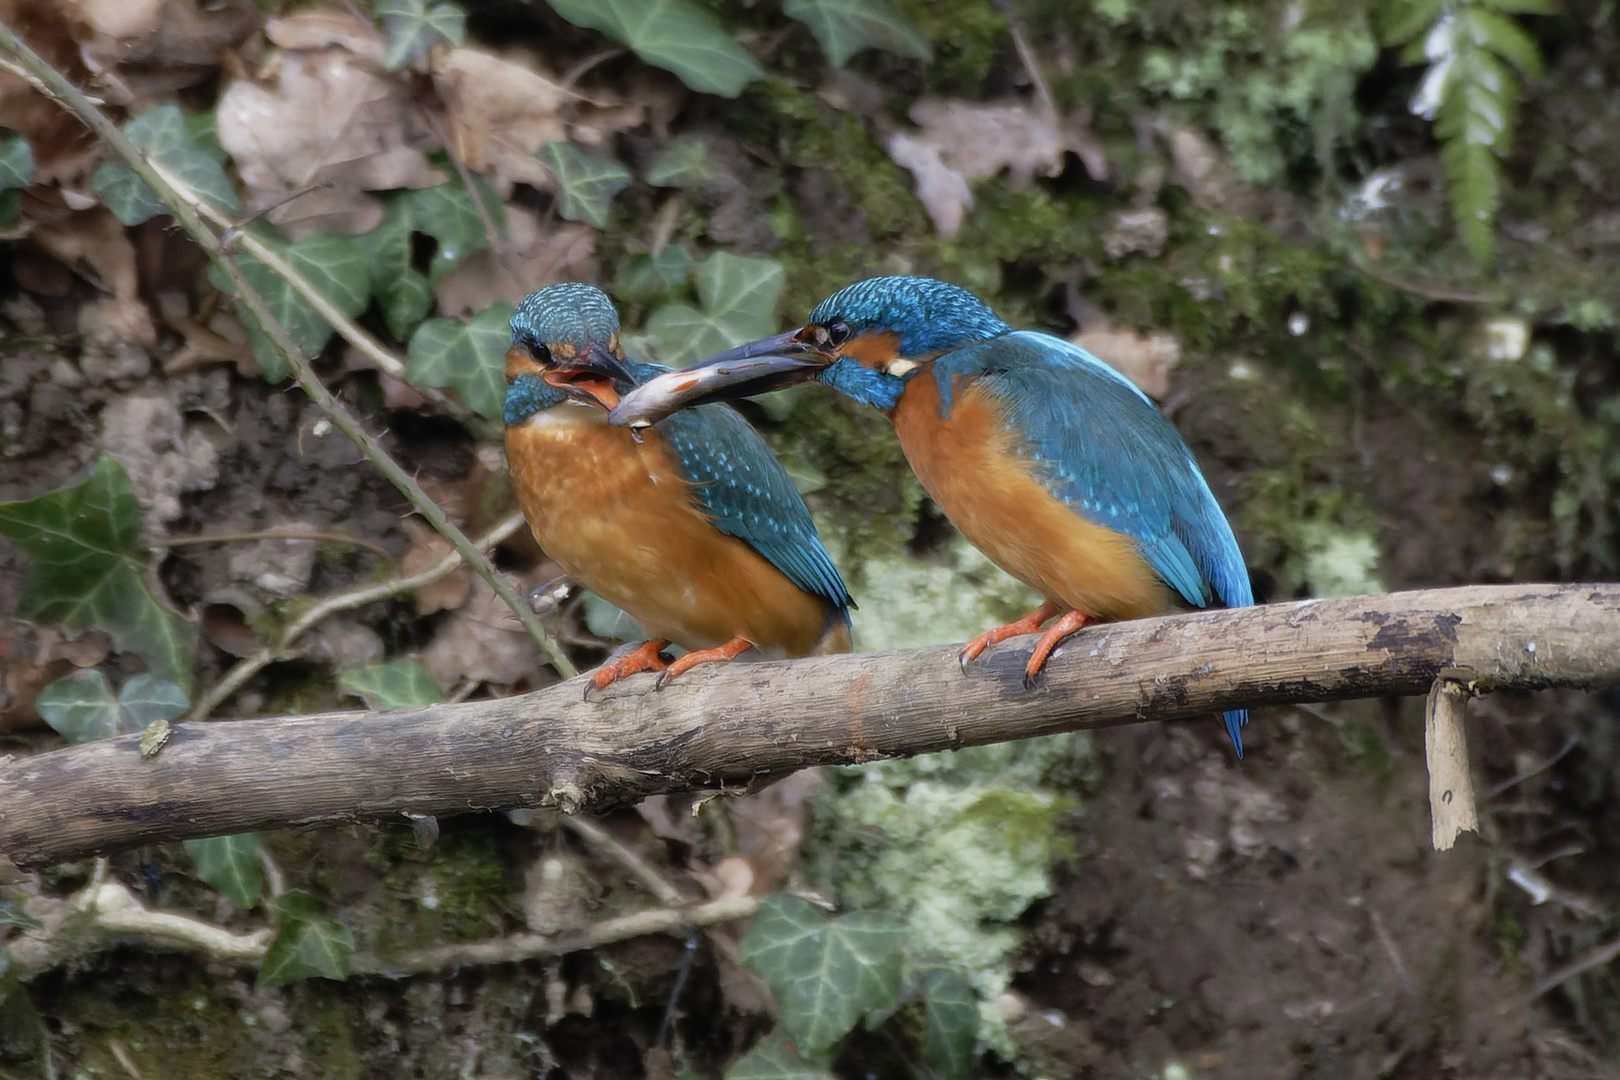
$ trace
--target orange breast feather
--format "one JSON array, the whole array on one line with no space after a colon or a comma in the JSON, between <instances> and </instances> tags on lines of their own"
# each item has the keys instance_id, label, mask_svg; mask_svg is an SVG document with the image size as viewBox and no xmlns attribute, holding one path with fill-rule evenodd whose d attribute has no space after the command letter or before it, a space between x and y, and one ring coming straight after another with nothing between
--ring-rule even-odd
<instances>
[{"instance_id":1,"label":"orange breast feather","mask_svg":"<svg viewBox=\"0 0 1620 1080\"><path fill-rule=\"evenodd\" d=\"M1173 594L1147 563L1130 537L1090 522L1069 509L1036 479L1031 464L1014 453L1015 441L992 394L971 384L957 386L950 418L940 418L940 396L933 372L925 370L910 380L892 416L902 448L925 489L964 536L1004 570L1064 606L1102 619L1138 618L1177 609Z\"/></svg>"},{"instance_id":2,"label":"orange breast feather","mask_svg":"<svg viewBox=\"0 0 1620 1080\"><path fill-rule=\"evenodd\" d=\"M506 447L520 505L541 547L576 581L628 613L646 631L692 649L714 647L738 635L777 655L802 656L814 652L827 627L829 607L821 598L805 593L745 543L721 533L693 503L686 483L654 430L638 446L627 430L608 426L598 411L566 402L507 430Z\"/></svg>"}]
</instances>

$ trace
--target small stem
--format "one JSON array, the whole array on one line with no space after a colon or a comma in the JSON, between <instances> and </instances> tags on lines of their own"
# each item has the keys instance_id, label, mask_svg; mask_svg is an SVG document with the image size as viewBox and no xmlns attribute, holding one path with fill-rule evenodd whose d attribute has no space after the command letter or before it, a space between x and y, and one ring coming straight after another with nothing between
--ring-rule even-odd
<instances>
[{"instance_id":1,"label":"small stem","mask_svg":"<svg viewBox=\"0 0 1620 1080\"><path fill-rule=\"evenodd\" d=\"M240 660L213 686L200 697L187 719L193 721L204 720L249 679L271 663L288 655L295 641L310 629L330 615L426 586L450 573L464 562L460 552L450 551L434 563L411 575L393 578L383 583L371 584L326 597L307 610L284 629L278 642ZM521 513L514 512L475 542L480 551L492 548L525 524Z\"/></svg>"},{"instance_id":2,"label":"small stem","mask_svg":"<svg viewBox=\"0 0 1620 1080\"><path fill-rule=\"evenodd\" d=\"M219 239L199 217L199 210L216 220L223 217L187 187L144 156L115 124L66 78L23 43L9 27L0 22L0 47L14 56L41 80L47 94L68 108L146 183L185 231L197 241L230 280L234 291L293 369L299 386L358 447L439 533L444 536L510 608L563 678L572 678L578 672L529 607L442 510L329 391L235 263L219 249ZM332 325L354 325L264 244L246 233L237 235L240 243L302 294Z\"/></svg>"},{"instance_id":3,"label":"small stem","mask_svg":"<svg viewBox=\"0 0 1620 1080\"><path fill-rule=\"evenodd\" d=\"M278 539L341 543L364 548L391 562L393 555L379 543L335 531L312 530L292 528L275 528L266 530L213 534L185 537L161 537L150 540L151 546L167 548L218 543L252 542Z\"/></svg>"}]
</instances>

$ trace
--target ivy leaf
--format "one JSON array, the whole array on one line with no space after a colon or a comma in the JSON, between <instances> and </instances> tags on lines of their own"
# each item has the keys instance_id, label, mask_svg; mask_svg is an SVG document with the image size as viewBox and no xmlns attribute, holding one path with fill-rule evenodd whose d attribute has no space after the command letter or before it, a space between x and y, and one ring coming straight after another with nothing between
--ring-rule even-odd
<instances>
[{"instance_id":1,"label":"ivy leaf","mask_svg":"<svg viewBox=\"0 0 1620 1080\"><path fill-rule=\"evenodd\" d=\"M349 973L349 958L355 947L352 932L324 913L317 898L301 890L290 890L276 898L275 903L280 919L280 931L270 947L260 968L256 983L258 987L277 986L312 977L345 980Z\"/></svg>"},{"instance_id":2,"label":"ivy leaf","mask_svg":"<svg viewBox=\"0 0 1620 1080\"><path fill-rule=\"evenodd\" d=\"M491 419L502 417L505 398L504 356L511 339L510 319L515 310L510 304L497 303L474 316L467 324L446 318L435 318L422 323L410 340L408 351L407 381L420 386L449 388L478 414Z\"/></svg>"},{"instance_id":3,"label":"ivy leaf","mask_svg":"<svg viewBox=\"0 0 1620 1080\"><path fill-rule=\"evenodd\" d=\"M125 225L131 226L139 224L167 211L148 186L128 167L112 161L101 161L91 174L91 186L104 205Z\"/></svg>"},{"instance_id":4,"label":"ivy leaf","mask_svg":"<svg viewBox=\"0 0 1620 1080\"><path fill-rule=\"evenodd\" d=\"M825 1068L803 1061L789 1046L781 1044L768 1036L728 1069L724 1075L724 1080L833 1080L832 1074Z\"/></svg>"},{"instance_id":5,"label":"ivy leaf","mask_svg":"<svg viewBox=\"0 0 1620 1080\"><path fill-rule=\"evenodd\" d=\"M647 168L646 179L649 184L660 187L699 188L714 178L717 173L708 158L708 146L700 138L682 138L672 141Z\"/></svg>"},{"instance_id":6,"label":"ivy leaf","mask_svg":"<svg viewBox=\"0 0 1620 1080\"><path fill-rule=\"evenodd\" d=\"M637 301L648 300L662 293L686 285L697 262L683 243L669 243L654 255L635 255L624 261L615 280L615 294L622 300Z\"/></svg>"},{"instance_id":7,"label":"ivy leaf","mask_svg":"<svg viewBox=\"0 0 1620 1080\"><path fill-rule=\"evenodd\" d=\"M971 985L955 969L935 968L923 973L920 980L925 1011L924 1054L948 1080L962 1080L972 1061L972 1052L979 1025L978 999Z\"/></svg>"},{"instance_id":8,"label":"ivy leaf","mask_svg":"<svg viewBox=\"0 0 1620 1080\"><path fill-rule=\"evenodd\" d=\"M392 660L343 671L339 677L340 686L348 693L361 697L371 709L380 710L431 704L442 700L442 691L434 674L415 658L398 657Z\"/></svg>"},{"instance_id":9,"label":"ivy leaf","mask_svg":"<svg viewBox=\"0 0 1620 1080\"><path fill-rule=\"evenodd\" d=\"M191 705L189 697L183 689L170 680L148 673L140 673L127 681L118 695L118 703L129 730L139 730L156 720L172 720L183 714Z\"/></svg>"},{"instance_id":10,"label":"ivy leaf","mask_svg":"<svg viewBox=\"0 0 1620 1080\"><path fill-rule=\"evenodd\" d=\"M488 245L488 236L471 194L457 181L403 193L392 198L384 218L377 228L357 240L370 261L372 282L390 332L397 340L406 341L432 308L434 286L475 252ZM433 240L433 252L425 266L417 266L418 233ZM500 201L487 194L482 202L500 226Z\"/></svg>"},{"instance_id":11,"label":"ivy leaf","mask_svg":"<svg viewBox=\"0 0 1620 1080\"><path fill-rule=\"evenodd\" d=\"M234 211L241 207L230 180L223 167L224 156L212 134L211 122L199 126L189 122L177 104L156 107L127 122L122 130L147 158L161 165L198 194L223 209ZM145 183L124 164L103 161L92 174L92 187L124 225L135 226L165 210Z\"/></svg>"},{"instance_id":12,"label":"ivy leaf","mask_svg":"<svg viewBox=\"0 0 1620 1080\"><path fill-rule=\"evenodd\" d=\"M599 229L607 227L609 202L632 181L632 174L617 160L589 153L566 141L552 141L543 146L535 155L557 181L560 190L559 213L568 220L582 221Z\"/></svg>"},{"instance_id":13,"label":"ivy leaf","mask_svg":"<svg viewBox=\"0 0 1620 1080\"><path fill-rule=\"evenodd\" d=\"M352 318L365 310L370 297L371 271L366 251L353 239L328 233L318 233L284 247L274 240L266 241L344 313ZM284 278L250 255L244 254L235 257L249 285L263 298L272 317L284 327L295 346L308 359L318 355L330 339L334 330ZM245 305L237 301L237 312L249 335L264 378L274 384L293 373ZM221 292L235 296L231 281L216 267L209 267L208 278Z\"/></svg>"},{"instance_id":14,"label":"ivy leaf","mask_svg":"<svg viewBox=\"0 0 1620 1080\"><path fill-rule=\"evenodd\" d=\"M19 135L15 135L0 142L0 189L26 188L31 181L35 165L34 155L29 144L25 138Z\"/></svg>"},{"instance_id":15,"label":"ivy leaf","mask_svg":"<svg viewBox=\"0 0 1620 1080\"><path fill-rule=\"evenodd\" d=\"M571 23L599 31L631 49L645 62L671 71L693 90L733 98L749 83L765 75L746 49L726 32L712 14L688 0L549 0L550 6Z\"/></svg>"},{"instance_id":16,"label":"ivy leaf","mask_svg":"<svg viewBox=\"0 0 1620 1080\"><path fill-rule=\"evenodd\" d=\"M460 45L465 37L465 11L457 4L445 2L430 5L424 0L377 0L373 10L383 21L390 35L384 63L388 71L397 71L438 44Z\"/></svg>"},{"instance_id":17,"label":"ivy leaf","mask_svg":"<svg viewBox=\"0 0 1620 1080\"><path fill-rule=\"evenodd\" d=\"M70 742L77 743L109 738L127 730L121 727L122 716L118 701L113 695L102 673L96 669L72 673L56 680L44 687L36 697L35 707L41 718L55 731Z\"/></svg>"},{"instance_id":18,"label":"ivy leaf","mask_svg":"<svg viewBox=\"0 0 1620 1080\"><path fill-rule=\"evenodd\" d=\"M879 48L898 55L925 61L932 60L932 51L929 43L908 19L885 0L785 0L783 10L786 15L808 26L835 67L843 67L852 56L866 48Z\"/></svg>"},{"instance_id":19,"label":"ivy leaf","mask_svg":"<svg viewBox=\"0 0 1620 1080\"><path fill-rule=\"evenodd\" d=\"M190 660L195 644L195 630L177 614L161 605L148 591L141 575L146 559L139 545L140 511L125 471L113 458L103 456L78 483L23 501L0 503L0 528L35 562L17 607L21 615L78 629L94 626L107 631L119 649L140 655L152 672L188 689L191 684Z\"/></svg>"},{"instance_id":20,"label":"ivy leaf","mask_svg":"<svg viewBox=\"0 0 1620 1080\"><path fill-rule=\"evenodd\" d=\"M184 849L195 865L198 877L207 884L225 894L236 906L245 910L254 908L260 902L263 886L260 856L261 845L258 833L249 833L183 841Z\"/></svg>"},{"instance_id":21,"label":"ivy leaf","mask_svg":"<svg viewBox=\"0 0 1620 1080\"><path fill-rule=\"evenodd\" d=\"M702 311L683 304L671 304L659 309L648 321L646 329L663 361L679 366L772 333L776 325L775 306L784 284L784 269L772 260L742 257L719 252L697 265L695 279Z\"/></svg>"},{"instance_id":22,"label":"ivy leaf","mask_svg":"<svg viewBox=\"0 0 1620 1080\"><path fill-rule=\"evenodd\" d=\"M742 946L739 958L766 979L782 1007L782 1026L798 1047L813 1055L832 1047L867 1013L891 1009L898 1003L900 990L900 949L906 932L897 918L877 912L857 912L831 920L807 900L790 894L766 896Z\"/></svg>"}]
</instances>

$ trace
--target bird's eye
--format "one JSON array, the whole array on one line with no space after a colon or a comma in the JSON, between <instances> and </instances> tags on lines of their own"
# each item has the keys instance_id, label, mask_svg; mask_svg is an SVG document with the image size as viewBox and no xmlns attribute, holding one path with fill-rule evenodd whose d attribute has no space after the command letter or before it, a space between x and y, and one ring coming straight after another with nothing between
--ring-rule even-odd
<instances>
[{"instance_id":1,"label":"bird's eye","mask_svg":"<svg viewBox=\"0 0 1620 1080\"><path fill-rule=\"evenodd\" d=\"M535 341L527 342L530 354L535 361L542 365L550 365L552 361L551 351L545 344Z\"/></svg>"},{"instance_id":2,"label":"bird's eye","mask_svg":"<svg viewBox=\"0 0 1620 1080\"><path fill-rule=\"evenodd\" d=\"M825 331L828 344L836 346L841 344L851 336L851 330L848 324L842 319L836 319L825 325Z\"/></svg>"}]
</instances>

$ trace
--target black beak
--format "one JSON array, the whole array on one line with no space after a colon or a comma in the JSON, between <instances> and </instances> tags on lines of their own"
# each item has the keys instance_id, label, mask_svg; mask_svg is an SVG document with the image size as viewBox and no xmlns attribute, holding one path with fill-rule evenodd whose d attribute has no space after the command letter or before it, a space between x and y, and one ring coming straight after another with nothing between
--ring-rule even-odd
<instances>
[{"instance_id":1,"label":"black beak","mask_svg":"<svg viewBox=\"0 0 1620 1080\"><path fill-rule=\"evenodd\" d=\"M701 404L747 397L810 381L836 359L799 340L797 330L736 347L677 371L657 376L625 395L609 415L609 423L635 430L645 428L682 409Z\"/></svg>"},{"instance_id":2,"label":"black beak","mask_svg":"<svg viewBox=\"0 0 1620 1080\"><path fill-rule=\"evenodd\" d=\"M555 363L545 374L545 380L581 402L595 405L607 410L617 405L620 399L614 384L635 385L636 375L601 343L591 342L574 358Z\"/></svg>"}]
</instances>

